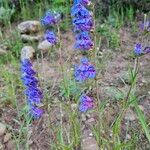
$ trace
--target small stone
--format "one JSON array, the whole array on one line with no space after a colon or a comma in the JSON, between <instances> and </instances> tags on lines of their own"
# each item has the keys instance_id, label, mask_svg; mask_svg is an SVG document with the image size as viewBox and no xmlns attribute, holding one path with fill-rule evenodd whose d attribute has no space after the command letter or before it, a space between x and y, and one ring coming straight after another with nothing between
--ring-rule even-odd
<instances>
[{"instance_id":1,"label":"small stone","mask_svg":"<svg viewBox=\"0 0 150 150\"><path fill-rule=\"evenodd\" d=\"M35 52L34 48L30 46L26 46L22 48L21 53L21 60L28 59L34 58L33 57L33 55Z\"/></svg>"},{"instance_id":2,"label":"small stone","mask_svg":"<svg viewBox=\"0 0 150 150\"><path fill-rule=\"evenodd\" d=\"M147 83L147 82L143 77L142 79L142 83Z\"/></svg>"},{"instance_id":3,"label":"small stone","mask_svg":"<svg viewBox=\"0 0 150 150\"><path fill-rule=\"evenodd\" d=\"M0 55L4 55L7 54L7 51L1 48L0 49Z\"/></svg>"},{"instance_id":4,"label":"small stone","mask_svg":"<svg viewBox=\"0 0 150 150\"><path fill-rule=\"evenodd\" d=\"M12 135L10 134L12 133L6 133L6 135L4 137L4 143L8 142L10 140Z\"/></svg>"},{"instance_id":5,"label":"small stone","mask_svg":"<svg viewBox=\"0 0 150 150\"><path fill-rule=\"evenodd\" d=\"M89 136L92 137L93 137L93 133L90 133Z\"/></svg>"},{"instance_id":6,"label":"small stone","mask_svg":"<svg viewBox=\"0 0 150 150\"><path fill-rule=\"evenodd\" d=\"M129 108L126 112L125 115L125 120L131 121L135 121L136 120L136 116L132 109Z\"/></svg>"},{"instance_id":7,"label":"small stone","mask_svg":"<svg viewBox=\"0 0 150 150\"><path fill-rule=\"evenodd\" d=\"M37 42L43 38L43 37L44 36L40 35L35 36L37 35L32 35L22 34L21 37L22 41L25 42Z\"/></svg>"},{"instance_id":8,"label":"small stone","mask_svg":"<svg viewBox=\"0 0 150 150\"><path fill-rule=\"evenodd\" d=\"M85 114L82 113L81 115L82 121L86 121L86 117Z\"/></svg>"},{"instance_id":9,"label":"small stone","mask_svg":"<svg viewBox=\"0 0 150 150\"><path fill-rule=\"evenodd\" d=\"M86 121L87 124L91 124L95 123L95 119L93 118L91 118Z\"/></svg>"},{"instance_id":10,"label":"small stone","mask_svg":"<svg viewBox=\"0 0 150 150\"><path fill-rule=\"evenodd\" d=\"M16 145L14 140L10 140L12 141L8 141L7 148L9 150L15 150L16 149Z\"/></svg>"},{"instance_id":11,"label":"small stone","mask_svg":"<svg viewBox=\"0 0 150 150\"><path fill-rule=\"evenodd\" d=\"M6 125L2 123L0 123L0 136L4 135L4 134L6 130Z\"/></svg>"},{"instance_id":12,"label":"small stone","mask_svg":"<svg viewBox=\"0 0 150 150\"><path fill-rule=\"evenodd\" d=\"M130 140L131 139L131 135L127 134L126 137L127 140Z\"/></svg>"},{"instance_id":13,"label":"small stone","mask_svg":"<svg viewBox=\"0 0 150 150\"><path fill-rule=\"evenodd\" d=\"M71 105L72 110L76 110L77 108L77 104L74 103L72 104Z\"/></svg>"},{"instance_id":14,"label":"small stone","mask_svg":"<svg viewBox=\"0 0 150 150\"><path fill-rule=\"evenodd\" d=\"M99 150L99 147L94 137L88 137L82 140L82 144L81 145L83 150Z\"/></svg>"},{"instance_id":15,"label":"small stone","mask_svg":"<svg viewBox=\"0 0 150 150\"><path fill-rule=\"evenodd\" d=\"M39 32L41 27L41 25L39 21L25 21L21 23L18 25L19 32L22 33L32 33Z\"/></svg>"},{"instance_id":16,"label":"small stone","mask_svg":"<svg viewBox=\"0 0 150 150\"><path fill-rule=\"evenodd\" d=\"M41 42L40 42L38 46L38 49L42 51L43 53L48 52L51 47L52 47L51 43L46 40L45 40Z\"/></svg>"}]
</instances>

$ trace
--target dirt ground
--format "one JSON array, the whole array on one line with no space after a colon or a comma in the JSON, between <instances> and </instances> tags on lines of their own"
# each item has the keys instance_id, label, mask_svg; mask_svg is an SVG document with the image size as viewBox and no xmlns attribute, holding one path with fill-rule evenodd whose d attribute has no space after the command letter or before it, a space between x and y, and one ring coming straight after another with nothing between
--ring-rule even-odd
<instances>
[{"instance_id":1,"label":"dirt ground","mask_svg":"<svg viewBox=\"0 0 150 150\"><path fill-rule=\"evenodd\" d=\"M130 29L126 28L122 28L120 32L121 44L121 48L118 50L112 50L102 46L99 50L101 53L100 59L105 59L105 63L103 68L98 68L100 71L99 89L99 93L101 101L108 99L108 103L105 108L104 115L106 125L109 129L120 109L121 100L112 99L114 92L110 92L110 87L115 87L120 90L127 92L130 84L126 75L128 71L129 65L133 65L134 60L130 56L132 50L133 52L134 45L137 38L131 34ZM41 86L46 90L50 91L50 94L52 98L52 103L51 107L48 112L46 112L40 120L36 120L32 122L28 128L29 144L33 150L39 149L40 150L45 150L49 149L49 144L51 140L56 141L56 131L52 131L49 125L51 121L51 125L59 126L60 120L60 110L56 103L62 97L59 93L59 86L60 81L57 79L61 79L61 75L58 71L59 62L57 58L57 51L55 57L50 52L49 56L45 56L43 60L39 60L38 64L35 58L34 62L34 66L38 71L39 77L41 82ZM136 93L139 98L138 103L141 109L144 113L149 122L150 120L150 59L150 55L146 55L141 57L140 62L140 72L138 76L137 92ZM4 107L0 108L0 120L5 123L9 126L5 134L0 137L0 149L9 150L14 150L16 145L14 139L10 138L7 142L4 142L4 138L6 135L6 133L12 133L11 128L14 132L14 133L19 135L19 123L23 123L23 117L25 116L20 116L20 121L18 124L15 119L17 117L17 109L12 108L11 104L8 104ZM150 149L150 146L144 135L140 129L141 129L134 111L131 106L128 114L124 116L127 118L122 121L122 138L125 139L126 127L127 123L129 128L128 135L131 139L134 133L138 133L142 136L139 142L139 150L146 150ZM71 31L66 32L61 35L63 40L63 59L65 63L69 66L68 71L72 69L74 64L80 57L73 49L74 37ZM90 112L81 116L82 120L82 139L92 136L91 125L97 123L97 116L94 112ZM63 109L63 122L69 130L70 126L67 120L67 114ZM17 96L18 98L19 107L23 106L25 103L21 94ZM105 137L110 136L111 131L107 133L103 133ZM94 90L90 93L94 95L95 91ZM19 67L16 71L16 73L19 73ZM24 149L23 145L20 149ZM70 102L74 105L74 102ZM5 67L10 67L10 65Z\"/></svg>"}]
</instances>

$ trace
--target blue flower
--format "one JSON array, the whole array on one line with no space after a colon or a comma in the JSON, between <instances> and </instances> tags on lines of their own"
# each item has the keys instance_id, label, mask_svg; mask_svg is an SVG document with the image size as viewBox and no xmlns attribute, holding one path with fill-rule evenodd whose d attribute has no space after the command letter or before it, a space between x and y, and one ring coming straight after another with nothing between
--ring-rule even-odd
<instances>
[{"instance_id":1,"label":"blue flower","mask_svg":"<svg viewBox=\"0 0 150 150\"><path fill-rule=\"evenodd\" d=\"M90 31L93 27L93 21L91 17L87 18L83 18L83 19L78 18L74 18L73 20L73 24L75 28L75 31Z\"/></svg>"},{"instance_id":2,"label":"blue flower","mask_svg":"<svg viewBox=\"0 0 150 150\"><path fill-rule=\"evenodd\" d=\"M32 64L29 59L26 59L21 62L21 66L22 78L21 78L23 82L26 87L25 94L27 96L27 100L29 108L29 111L31 115L35 118L38 118L42 116L43 112L43 110L35 106L35 105L40 104L43 97L42 92L39 88L38 85L38 79L34 76L36 73L32 68Z\"/></svg>"},{"instance_id":3,"label":"blue flower","mask_svg":"<svg viewBox=\"0 0 150 150\"><path fill-rule=\"evenodd\" d=\"M89 33L90 32L84 31L79 33L76 35L76 40L90 40L91 39Z\"/></svg>"},{"instance_id":4,"label":"blue flower","mask_svg":"<svg viewBox=\"0 0 150 150\"><path fill-rule=\"evenodd\" d=\"M82 18L80 19L85 18L91 17L91 15L89 11L82 5L80 3L78 4L73 6L71 10L71 14L73 17Z\"/></svg>"},{"instance_id":5,"label":"blue flower","mask_svg":"<svg viewBox=\"0 0 150 150\"><path fill-rule=\"evenodd\" d=\"M57 43L57 39L55 33L52 31L47 30L45 34L45 39L50 43L53 45L55 45Z\"/></svg>"},{"instance_id":6,"label":"blue flower","mask_svg":"<svg viewBox=\"0 0 150 150\"><path fill-rule=\"evenodd\" d=\"M79 111L84 112L89 111L87 110L93 109L94 105L94 100L88 96L84 94L80 96L79 101L80 102L79 107Z\"/></svg>"},{"instance_id":7,"label":"blue flower","mask_svg":"<svg viewBox=\"0 0 150 150\"><path fill-rule=\"evenodd\" d=\"M21 79L22 79L23 83L27 86L32 86L30 85L34 86L32 85L37 85L38 81L37 78L31 75L30 76L28 72L27 74L23 75Z\"/></svg>"},{"instance_id":8,"label":"blue flower","mask_svg":"<svg viewBox=\"0 0 150 150\"><path fill-rule=\"evenodd\" d=\"M89 40L78 40L77 42L76 40L75 47L76 49L85 50L89 50L93 48L93 41Z\"/></svg>"},{"instance_id":9,"label":"blue flower","mask_svg":"<svg viewBox=\"0 0 150 150\"><path fill-rule=\"evenodd\" d=\"M142 46L140 43L138 43L135 45L134 52L136 55L141 55L143 53Z\"/></svg>"},{"instance_id":10,"label":"blue flower","mask_svg":"<svg viewBox=\"0 0 150 150\"><path fill-rule=\"evenodd\" d=\"M89 5L90 4L90 0L79 0L79 2L83 5Z\"/></svg>"},{"instance_id":11,"label":"blue flower","mask_svg":"<svg viewBox=\"0 0 150 150\"><path fill-rule=\"evenodd\" d=\"M150 20L146 21L145 23L141 23L139 26L139 27L142 31L146 30L146 31L150 32Z\"/></svg>"},{"instance_id":12,"label":"blue flower","mask_svg":"<svg viewBox=\"0 0 150 150\"><path fill-rule=\"evenodd\" d=\"M144 54L149 54L150 52L150 46L146 46L148 47L145 47L143 51L144 51Z\"/></svg>"},{"instance_id":13,"label":"blue flower","mask_svg":"<svg viewBox=\"0 0 150 150\"><path fill-rule=\"evenodd\" d=\"M60 18L60 14L56 13L53 13L49 11L47 11L45 15L41 20L41 24L44 26L51 26L57 24Z\"/></svg>"},{"instance_id":14,"label":"blue flower","mask_svg":"<svg viewBox=\"0 0 150 150\"><path fill-rule=\"evenodd\" d=\"M95 78L96 74L96 71L93 65L91 65L89 61L86 57L81 59L81 64L80 65L76 65L75 67L74 76L77 81L82 83L83 82L87 80L88 79L90 79Z\"/></svg>"},{"instance_id":15,"label":"blue flower","mask_svg":"<svg viewBox=\"0 0 150 150\"><path fill-rule=\"evenodd\" d=\"M88 50L92 49L94 44L90 37L88 32L82 32L78 34L77 33L76 39L75 48L77 49L84 50Z\"/></svg>"},{"instance_id":16,"label":"blue flower","mask_svg":"<svg viewBox=\"0 0 150 150\"><path fill-rule=\"evenodd\" d=\"M35 106L31 105L30 107L30 111L29 109L31 115L32 115L33 118L38 119L41 117L44 112L43 110Z\"/></svg>"}]
</instances>

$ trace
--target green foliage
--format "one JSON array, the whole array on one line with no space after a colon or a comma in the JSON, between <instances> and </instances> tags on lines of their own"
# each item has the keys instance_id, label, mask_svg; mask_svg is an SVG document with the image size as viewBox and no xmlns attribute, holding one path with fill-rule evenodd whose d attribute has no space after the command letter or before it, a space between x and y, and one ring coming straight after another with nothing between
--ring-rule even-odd
<instances>
[{"instance_id":1,"label":"green foliage","mask_svg":"<svg viewBox=\"0 0 150 150\"><path fill-rule=\"evenodd\" d=\"M12 105L16 107L17 103L16 102L16 91L18 85L19 87L19 85L15 83L20 83L21 86L20 79L20 74L14 73L16 72L11 71L7 68L4 67L4 65L0 65L0 70L3 70L0 75L1 81L2 79L4 86L3 84L4 89L1 91L0 92L1 103L5 104L3 105L11 103ZM15 61L15 59L13 63L12 61L13 67L18 67L18 62Z\"/></svg>"},{"instance_id":2,"label":"green foliage","mask_svg":"<svg viewBox=\"0 0 150 150\"><path fill-rule=\"evenodd\" d=\"M110 96L112 100L123 100L125 97L125 95L122 91L115 87L107 87L105 91L107 95L109 95Z\"/></svg>"},{"instance_id":3,"label":"green foliage","mask_svg":"<svg viewBox=\"0 0 150 150\"><path fill-rule=\"evenodd\" d=\"M98 29L99 34L103 37L101 38L105 38L107 42L107 46L113 49L119 48L120 44L120 37L118 31L114 28L113 27L109 22L105 22L105 23L100 25Z\"/></svg>"},{"instance_id":4,"label":"green foliage","mask_svg":"<svg viewBox=\"0 0 150 150\"><path fill-rule=\"evenodd\" d=\"M0 8L0 23L5 23L3 24L8 25L9 21L10 23L11 18L15 11L15 9L14 8L10 9L11 8L4 8L2 5Z\"/></svg>"},{"instance_id":5,"label":"green foliage","mask_svg":"<svg viewBox=\"0 0 150 150\"><path fill-rule=\"evenodd\" d=\"M81 90L79 86L77 84L75 80L71 78L71 75L68 75L64 76L64 78L61 84L60 85L60 91L62 96L63 96L67 99L72 97L72 98L76 100L77 98L78 100L78 98L81 94Z\"/></svg>"}]
</instances>

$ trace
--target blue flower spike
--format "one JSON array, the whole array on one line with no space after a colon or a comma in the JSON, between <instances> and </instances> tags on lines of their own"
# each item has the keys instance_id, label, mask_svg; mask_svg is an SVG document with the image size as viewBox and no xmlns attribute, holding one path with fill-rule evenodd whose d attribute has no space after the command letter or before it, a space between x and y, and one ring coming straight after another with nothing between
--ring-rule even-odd
<instances>
[{"instance_id":1,"label":"blue flower spike","mask_svg":"<svg viewBox=\"0 0 150 150\"><path fill-rule=\"evenodd\" d=\"M94 105L94 100L90 97L85 94L84 94L80 96L79 101L80 102L79 107L79 111L84 113L88 111L89 110L93 109Z\"/></svg>"},{"instance_id":2,"label":"blue flower spike","mask_svg":"<svg viewBox=\"0 0 150 150\"><path fill-rule=\"evenodd\" d=\"M32 66L32 64L29 59L24 59L23 61L22 59L21 66L22 78L21 78L23 83L26 87L25 94L27 98L27 102L29 107L29 112L32 117L36 119L40 118L44 112L42 109L37 107L36 105L41 104L41 101L43 97L42 92L39 87L38 85L38 81L39 82L37 78L35 77L36 73L33 69Z\"/></svg>"}]
</instances>

